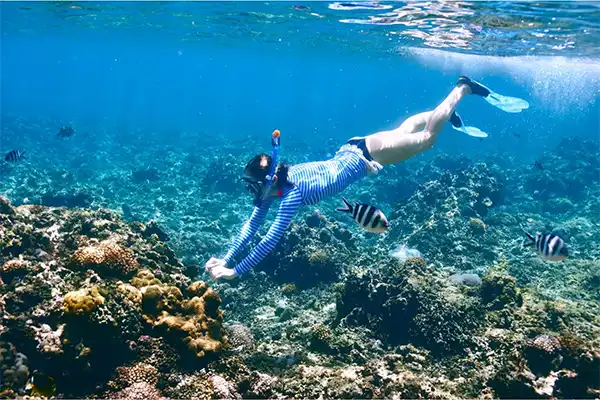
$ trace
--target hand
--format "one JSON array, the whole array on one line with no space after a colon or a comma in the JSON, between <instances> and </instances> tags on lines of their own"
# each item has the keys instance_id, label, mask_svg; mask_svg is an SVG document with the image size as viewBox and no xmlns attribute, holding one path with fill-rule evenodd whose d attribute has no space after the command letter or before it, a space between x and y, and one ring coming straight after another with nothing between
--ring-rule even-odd
<instances>
[{"instance_id":1,"label":"hand","mask_svg":"<svg viewBox=\"0 0 600 400\"><path fill-rule=\"evenodd\" d=\"M233 279L238 276L234 269L228 268L226 261L221 259L217 259L213 257L206 263L205 267L206 271L210 274L212 280L215 281L222 279L228 280Z\"/></svg>"}]
</instances>

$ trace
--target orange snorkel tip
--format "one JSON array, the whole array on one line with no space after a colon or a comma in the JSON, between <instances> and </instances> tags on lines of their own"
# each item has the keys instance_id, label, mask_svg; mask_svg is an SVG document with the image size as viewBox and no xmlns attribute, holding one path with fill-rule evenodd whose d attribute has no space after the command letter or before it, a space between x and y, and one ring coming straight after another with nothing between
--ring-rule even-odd
<instances>
[{"instance_id":1,"label":"orange snorkel tip","mask_svg":"<svg viewBox=\"0 0 600 400\"><path fill-rule=\"evenodd\" d=\"M272 134L272 137L275 138L279 138L280 136L280 131L277 129L275 129Z\"/></svg>"}]
</instances>

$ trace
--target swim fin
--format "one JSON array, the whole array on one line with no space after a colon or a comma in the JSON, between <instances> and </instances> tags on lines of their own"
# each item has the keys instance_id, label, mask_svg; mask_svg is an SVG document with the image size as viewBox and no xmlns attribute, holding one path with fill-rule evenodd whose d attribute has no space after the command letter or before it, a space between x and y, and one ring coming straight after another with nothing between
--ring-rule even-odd
<instances>
[{"instance_id":1,"label":"swim fin","mask_svg":"<svg viewBox=\"0 0 600 400\"><path fill-rule=\"evenodd\" d=\"M506 112L513 113L518 113L525 109L529 109L529 103L522 99L514 97L505 96L495 92L484 85L465 76L461 76L458 81L458 84L467 84L471 89L473 94L479 95L490 104Z\"/></svg>"},{"instance_id":2,"label":"swim fin","mask_svg":"<svg viewBox=\"0 0 600 400\"><path fill-rule=\"evenodd\" d=\"M461 118L455 110L451 116L450 121L453 128L458 131L474 137L484 138L489 137L487 133L480 130L479 128L470 126L465 126Z\"/></svg>"}]
</instances>

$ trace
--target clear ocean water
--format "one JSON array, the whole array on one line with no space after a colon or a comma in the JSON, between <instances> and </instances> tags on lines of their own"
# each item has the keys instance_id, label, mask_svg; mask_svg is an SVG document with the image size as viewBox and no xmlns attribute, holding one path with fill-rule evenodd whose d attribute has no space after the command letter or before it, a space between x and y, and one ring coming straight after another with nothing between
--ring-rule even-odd
<instances>
[{"instance_id":1,"label":"clear ocean water","mask_svg":"<svg viewBox=\"0 0 600 400\"><path fill-rule=\"evenodd\" d=\"M251 137L257 139L257 150L268 147L268 135L275 127L283 131L285 152L292 155L300 144L332 139L328 152L349 137L394 127L410 114L433 108L446 95L459 75L466 73L499 91L526 98L532 108L520 115L508 115L489 108L484 102L468 100L461 107L467 123L483 128L492 135L483 142L447 130L437 145L447 153L482 154L507 151L528 163L535 155L555 145L564 135L598 137L600 72L600 8L596 2L507 3L487 2L444 3L433 2L391 3L387 9L336 10L332 3L318 2L2 2L2 114L45 118L76 126L79 132L90 132L90 141L116 133L123 138L149 131L164 131L174 145L173 132L186 132L200 136L222 133L225 141ZM2 133L2 151L19 145L19 137Z\"/></svg>"}]
</instances>

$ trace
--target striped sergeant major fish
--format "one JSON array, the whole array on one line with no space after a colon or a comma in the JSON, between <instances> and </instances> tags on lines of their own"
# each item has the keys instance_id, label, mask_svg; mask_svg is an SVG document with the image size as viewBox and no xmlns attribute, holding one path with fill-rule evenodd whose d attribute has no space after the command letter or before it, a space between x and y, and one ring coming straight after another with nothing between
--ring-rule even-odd
<instances>
[{"instance_id":1,"label":"striped sergeant major fish","mask_svg":"<svg viewBox=\"0 0 600 400\"><path fill-rule=\"evenodd\" d=\"M535 237L534 237L523 229L529 240L529 243L525 243L524 246L530 246L534 245L539 256L549 261L564 261L568 256L568 248L562 239L558 236L551 234L543 234L537 231Z\"/></svg>"},{"instance_id":2,"label":"striped sergeant major fish","mask_svg":"<svg viewBox=\"0 0 600 400\"><path fill-rule=\"evenodd\" d=\"M358 203L350 204L346 199L341 197L345 207L335 209L338 211L350 213L355 221L364 229L370 232L378 233L382 233L389 230L389 222L383 213L377 208L370 205Z\"/></svg>"},{"instance_id":3,"label":"striped sergeant major fish","mask_svg":"<svg viewBox=\"0 0 600 400\"><path fill-rule=\"evenodd\" d=\"M16 162L23 158L25 151L15 150L13 150L8 153L7 153L5 157L5 161L10 162Z\"/></svg>"}]
</instances>

